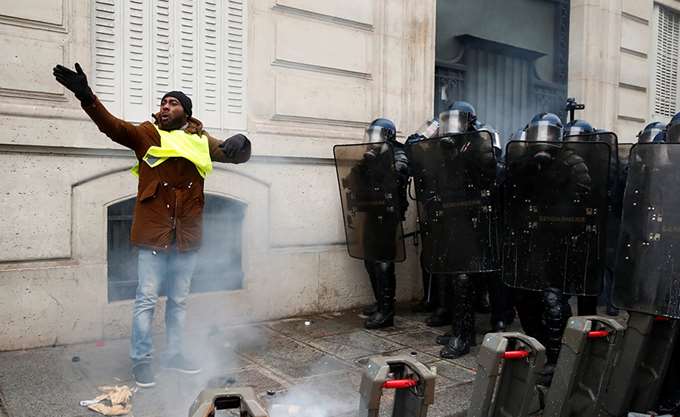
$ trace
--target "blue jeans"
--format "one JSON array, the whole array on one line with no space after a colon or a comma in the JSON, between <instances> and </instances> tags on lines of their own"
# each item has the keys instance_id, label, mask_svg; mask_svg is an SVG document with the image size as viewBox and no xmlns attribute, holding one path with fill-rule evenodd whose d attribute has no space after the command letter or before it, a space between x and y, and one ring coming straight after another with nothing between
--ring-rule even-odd
<instances>
[{"instance_id":1,"label":"blue jeans","mask_svg":"<svg viewBox=\"0 0 680 417\"><path fill-rule=\"evenodd\" d=\"M165 355L168 359L182 352L182 336L186 314L186 301L190 291L192 276L196 263L197 251L180 253L175 250L164 252L140 248L138 258L138 284L133 312L133 317L130 356L134 365L151 360L153 351L152 342L152 324L155 307L161 287L165 285L167 299L165 317L167 347Z\"/></svg>"}]
</instances>

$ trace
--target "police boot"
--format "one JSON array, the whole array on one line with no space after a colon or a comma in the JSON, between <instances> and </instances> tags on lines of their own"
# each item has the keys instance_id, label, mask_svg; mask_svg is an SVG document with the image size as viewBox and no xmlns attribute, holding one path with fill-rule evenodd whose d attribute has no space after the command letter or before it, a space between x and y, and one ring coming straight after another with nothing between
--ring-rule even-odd
<instances>
[{"instance_id":1,"label":"police boot","mask_svg":"<svg viewBox=\"0 0 680 417\"><path fill-rule=\"evenodd\" d=\"M569 305L561 290L556 288L548 288L544 291L543 298L543 320L545 327L545 343L547 362L543 372L541 383L543 385L549 386L551 382L560 352L563 333L566 327L567 321L571 314Z\"/></svg>"},{"instance_id":2,"label":"police boot","mask_svg":"<svg viewBox=\"0 0 680 417\"><path fill-rule=\"evenodd\" d=\"M543 298L541 293L525 290L517 289L513 291L513 296L522 329L526 335L538 339L542 344L545 340L545 327L542 322Z\"/></svg>"},{"instance_id":3,"label":"police boot","mask_svg":"<svg viewBox=\"0 0 680 417\"><path fill-rule=\"evenodd\" d=\"M434 303L432 298L433 288L432 275L423 265L421 260L421 274L423 289L423 298L420 302L413 306L412 311L417 313L424 312L429 312L433 311L434 307Z\"/></svg>"},{"instance_id":4,"label":"police boot","mask_svg":"<svg viewBox=\"0 0 680 417\"><path fill-rule=\"evenodd\" d=\"M680 415L680 341L676 341L676 342L665 380L663 384L658 407L658 411L663 414Z\"/></svg>"},{"instance_id":5,"label":"police boot","mask_svg":"<svg viewBox=\"0 0 680 417\"><path fill-rule=\"evenodd\" d=\"M444 335L441 335L437 336L435 340L438 345L442 345L445 346L449 343L452 333L449 329Z\"/></svg>"},{"instance_id":6,"label":"police boot","mask_svg":"<svg viewBox=\"0 0 680 417\"><path fill-rule=\"evenodd\" d=\"M376 264L374 261L365 260L364 262L367 273L368 273L371 286L376 302L365 307L362 311L363 316L369 317L378 311L378 301L379 297L377 285L376 270L377 269Z\"/></svg>"},{"instance_id":7,"label":"police boot","mask_svg":"<svg viewBox=\"0 0 680 417\"><path fill-rule=\"evenodd\" d=\"M395 288L394 263L378 263L376 268L377 274L377 280L380 296L378 304L378 310L365 321L365 329L378 329L393 326L394 317L395 309L394 311L395 302L394 298L395 294Z\"/></svg>"},{"instance_id":8,"label":"police boot","mask_svg":"<svg viewBox=\"0 0 680 417\"><path fill-rule=\"evenodd\" d=\"M612 296L613 285L612 280L613 272L607 268L604 278L604 287L602 293L603 303L606 307L606 311L607 315L612 316L619 316L619 309L613 305Z\"/></svg>"},{"instance_id":9,"label":"police boot","mask_svg":"<svg viewBox=\"0 0 680 417\"><path fill-rule=\"evenodd\" d=\"M432 327L438 327L447 325L451 323L451 314L449 306L450 300L450 290L449 275L437 274L432 276L437 285L437 306L431 316L426 319L426 325Z\"/></svg>"},{"instance_id":10,"label":"police boot","mask_svg":"<svg viewBox=\"0 0 680 417\"><path fill-rule=\"evenodd\" d=\"M451 335L446 346L440 351L440 357L448 359L455 359L469 353L470 347L475 345L475 327L474 320L472 284L468 275L463 274L456 277L453 287L454 297L454 302L452 307L453 313L453 321Z\"/></svg>"},{"instance_id":11,"label":"police boot","mask_svg":"<svg viewBox=\"0 0 680 417\"><path fill-rule=\"evenodd\" d=\"M512 303L511 289L506 286L503 282L500 273L494 273L489 276L489 294L491 306L491 312L490 321L492 332L504 332L514 321L515 314Z\"/></svg>"},{"instance_id":12,"label":"police boot","mask_svg":"<svg viewBox=\"0 0 680 417\"><path fill-rule=\"evenodd\" d=\"M488 287L486 284L486 277L479 277L475 281L473 287L474 288L475 302L474 308L477 313L483 314L487 314L491 312L491 308L489 296Z\"/></svg>"}]
</instances>

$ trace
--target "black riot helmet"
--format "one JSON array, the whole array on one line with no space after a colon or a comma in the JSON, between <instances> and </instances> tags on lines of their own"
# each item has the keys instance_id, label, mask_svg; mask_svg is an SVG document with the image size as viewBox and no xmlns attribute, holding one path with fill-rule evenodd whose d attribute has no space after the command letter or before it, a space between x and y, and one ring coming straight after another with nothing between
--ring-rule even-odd
<instances>
[{"instance_id":1,"label":"black riot helmet","mask_svg":"<svg viewBox=\"0 0 680 417\"><path fill-rule=\"evenodd\" d=\"M491 125L487 124L482 124L476 129L479 131L486 131L490 133L492 139L492 143L496 157L496 158L500 158L502 154L502 147L500 135Z\"/></svg>"},{"instance_id":2,"label":"black riot helmet","mask_svg":"<svg viewBox=\"0 0 680 417\"><path fill-rule=\"evenodd\" d=\"M568 122L564 129L564 140L568 141L577 140L573 136L595 133L595 130L589 122L582 120L577 119L572 121ZM572 136L572 138L568 137Z\"/></svg>"},{"instance_id":3,"label":"black riot helmet","mask_svg":"<svg viewBox=\"0 0 680 417\"><path fill-rule=\"evenodd\" d=\"M673 117L667 125L665 129L665 139L666 143L680 143L680 111L673 116Z\"/></svg>"},{"instance_id":4,"label":"black riot helmet","mask_svg":"<svg viewBox=\"0 0 680 417\"><path fill-rule=\"evenodd\" d=\"M660 133L664 130L665 126L662 122L653 122L648 124L638 133L637 138L637 143L648 143L653 142L656 137Z\"/></svg>"},{"instance_id":5,"label":"black riot helmet","mask_svg":"<svg viewBox=\"0 0 680 417\"><path fill-rule=\"evenodd\" d=\"M552 113L539 113L532 118L526 130L526 140L535 142L558 141L562 140L563 125L558 116Z\"/></svg>"},{"instance_id":6,"label":"black riot helmet","mask_svg":"<svg viewBox=\"0 0 680 417\"><path fill-rule=\"evenodd\" d=\"M447 134L462 133L474 130L475 124L477 118L475 109L470 103L463 101L457 101L450 105L449 109L439 114L440 128L440 134Z\"/></svg>"},{"instance_id":7,"label":"black riot helmet","mask_svg":"<svg viewBox=\"0 0 680 417\"><path fill-rule=\"evenodd\" d=\"M394 124L391 120L384 118L378 118L373 121L365 131L365 140L370 143L383 142L394 142L396 139L396 128Z\"/></svg>"}]
</instances>

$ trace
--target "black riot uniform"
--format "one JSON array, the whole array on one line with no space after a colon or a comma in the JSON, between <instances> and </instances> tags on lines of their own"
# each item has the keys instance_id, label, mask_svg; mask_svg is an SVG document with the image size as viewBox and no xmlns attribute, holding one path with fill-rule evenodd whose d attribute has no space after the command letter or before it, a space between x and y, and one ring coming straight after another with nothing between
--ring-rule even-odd
<instances>
[{"instance_id":1,"label":"black riot uniform","mask_svg":"<svg viewBox=\"0 0 680 417\"><path fill-rule=\"evenodd\" d=\"M434 274L439 287L440 307L449 306L450 316L445 316L443 307L434 317L439 323L452 323L452 329L449 337L437 339L438 343L447 345L440 352L443 357L454 358L468 353L474 342L474 295L473 274L497 269L497 246L492 195L495 182L496 168L492 137L489 132L477 132L475 109L467 102L455 102L449 109L440 115L440 136L430 141L422 141L409 148L417 195L423 246L423 260Z\"/></svg>"},{"instance_id":2,"label":"black riot uniform","mask_svg":"<svg viewBox=\"0 0 680 417\"><path fill-rule=\"evenodd\" d=\"M425 320L428 326L435 327L449 325L452 320L452 312L450 309L451 298L453 294L452 282L447 274L438 273L431 273L431 284L435 298L435 308L433 314ZM463 101L456 101L450 105L448 110L440 114L439 122L440 126L439 130L439 134L453 134L467 132L473 130L476 125L477 119L475 108L470 103Z\"/></svg>"},{"instance_id":3,"label":"black riot uniform","mask_svg":"<svg viewBox=\"0 0 680 417\"><path fill-rule=\"evenodd\" d=\"M408 204L406 193L409 175L408 164L408 159L403 145L396 141L396 128L393 122L387 119L380 118L373 121L366 131L366 138L369 143L376 143L365 152L363 164L358 165L355 170L357 174L361 173L364 186L371 183L369 187L374 187L375 178L371 178L371 172L383 173L389 170L362 168L370 167L382 159L393 165L396 176L389 177L392 181L396 181L396 196L388 196L384 198L395 198L392 215L381 213L377 216L368 216L364 224L363 243L365 248L385 248L389 251L392 246L384 244L384 239L394 237L397 229L401 227ZM386 327L393 325L396 284L394 258L394 253L379 253L365 258L364 262L376 300L374 307L369 311L370 315L364 324L367 329L374 329ZM401 239L401 235L396 238ZM398 243L403 245L403 241Z\"/></svg>"},{"instance_id":4,"label":"black riot uniform","mask_svg":"<svg viewBox=\"0 0 680 417\"><path fill-rule=\"evenodd\" d=\"M542 113L535 116L527 127L524 135L516 135L524 141L509 144L507 156L508 172L505 196L505 234L503 254L503 278L507 284L517 289L514 294L517 311L524 331L529 335L538 339L546 348L547 361L546 374L550 375L557 361L561 345L562 335L571 312L567 294L598 294L602 271L591 266L592 262L582 260L605 251L591 249L601 244L597 231L604 228L602 222L606 217L597 217L596 214L606 213L606 186L597 187L599 206L592 210L583 210L582 206L591 202L589 197L595 192L591 169L582 156L571 147L559 145L563 135L562 123L555 114ZM572 276L587 276L595 282L569 281ZM599 178L599 184L606 179L608 161L604 161L604 179ZM607 146L603 144L605 156L609 155Z\"/></svg>"}]
</instances>

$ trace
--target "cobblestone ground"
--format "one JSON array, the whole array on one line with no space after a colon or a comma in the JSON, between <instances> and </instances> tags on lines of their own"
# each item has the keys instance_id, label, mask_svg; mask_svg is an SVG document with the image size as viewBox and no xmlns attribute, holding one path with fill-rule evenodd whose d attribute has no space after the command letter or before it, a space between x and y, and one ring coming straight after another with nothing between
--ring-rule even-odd
<instances>
[{"instance_id":1,"label":"cobblestone ground","mask_svg":"<svg viewBox=\"0 0 680 417\"><path fill-rule=\"evenodd\" d=\"M154 388L140 390L134 394L132 415L136 417L185 417L196 394L206 387L252 386L265 407L276 417L283 411L302 417L354 416L358 413L360 377L369 357L376 355L410 354L428 366L436 366L437 375L435 401L428 414L433 417L461 415L468 406L475 374L477 347L467 356L454 360L443 360L438 357L439 348L433 340L447 328L431 328L424 325L425 315L401 309L393 328L370 331L364 329L358 311L353 310L232 327L206 329L189 337L189 354L204 370L193 377L157 369L157 384ZM78 417L99 415L79 405L79 401L95 398L98 385L134 385L129 368L127 339L0 353L0 417ZM477 315L477 343L488 329L488 316ZM381 414L389 415L391 397L385 395ZM163 345L160 335L155 345Z\"/></svg>"}]
</instances>

